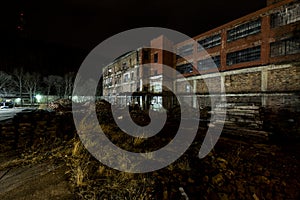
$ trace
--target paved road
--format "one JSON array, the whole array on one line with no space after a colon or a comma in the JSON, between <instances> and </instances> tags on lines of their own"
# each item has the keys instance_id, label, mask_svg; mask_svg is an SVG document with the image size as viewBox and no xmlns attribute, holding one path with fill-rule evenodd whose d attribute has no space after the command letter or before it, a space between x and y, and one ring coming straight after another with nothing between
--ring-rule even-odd
<instances>
[{"instance_id":1,"label":"paved road","mask_svg":"<svg viewBox=\"0 0 300 200\"><path fill-rule=\"evenodd\" d=\"M17 113L22 112L29 111L29 112L36 109L37 108L31 108L17 107L19 108L14 108L0 109L0 122L6 120L13 118Z\"/></svg>"}]
</instances>

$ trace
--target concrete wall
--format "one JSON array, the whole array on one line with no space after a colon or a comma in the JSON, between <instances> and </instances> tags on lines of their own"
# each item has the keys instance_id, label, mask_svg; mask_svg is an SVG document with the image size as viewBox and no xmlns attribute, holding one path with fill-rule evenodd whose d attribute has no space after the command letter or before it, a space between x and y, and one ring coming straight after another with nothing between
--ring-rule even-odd
<instances>
[{"instance_id":1,"label":"concrete wall","mask_svg":"<svg viewBox=\"0 0 300 200\"><path fill-rule=\"evenodd\" d=\"M261 90L261 82L262 84L261 76L261 72L250 72L248 73L234 74L225 76L225 90L227 93L231 93L250 92L260 92Z\"/></svg>"},{"instance_id":2,"label":"concrete wall","mask_svg":"<svg viewBox=\"0 0 300 200\"><path fill-rule=\"evenodd\" d=\"M237 70L217 73L207 74L199 76L195 76L187 78L195 88L191 90L198 94L199 98L209 98L208 94L222 94L226 96L227 102L240 103L251 103L268 107L292 107L296 108L300 106L299 94L300 90L300 63L290 63L292 64L269 65ZM185 85L179 79L176 84L176 88L179 93L187 93ZM207 89L209 85L210 90ZM224 88L220 87L224 85Z\"/></svg>"},{"instance_id":3,"label":"concrete wall","mask_svg":"<svg viewBox=\"0 0 300 200\"><path fill-rule=\"evenodd\" d=\"M268 79L267 86L267 90L270 91L285 91L283 92L290 91L294 91L298 90L299 92L300 84L300 64L297 65L287 66L284 66L283 64L283 68L279 69L268 70L267 75L267 81Z\"/></svg>"}]
</instances>

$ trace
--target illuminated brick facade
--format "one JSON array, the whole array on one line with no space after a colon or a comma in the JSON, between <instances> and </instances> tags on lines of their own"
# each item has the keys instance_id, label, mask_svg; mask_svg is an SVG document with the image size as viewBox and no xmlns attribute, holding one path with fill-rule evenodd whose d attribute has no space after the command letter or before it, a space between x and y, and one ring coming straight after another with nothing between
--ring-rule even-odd
<instances>
[{"instance_id":1,"label":"illuminated brick facade","mask_svg":"<svg viewBox=\"0 0 300 200\"><path fill-rule=\"evenodd\" d=\"M147 63L155 63L164 64L172 67L184 75L190 82L193 87L192 89L184 85L181 85L179 80L174 84L174 88L178 91L184 93L193 92L200 95L206 95L208 92L205 82L208 81L212 82L217 80L216 84L224 84L225 91L216 91L216 93L238 94L246 94L254 96L259 96L259 104L264 105L268 104L264 97L267 93L288 92L296 93L300 91L300 72L299 68L300 56L300 3L296 0L268 0L267 7L192 38L198 43L193 43L190 41L184 41L174 45L166 38L162 36L154 39L150 43L150 49L139 49L139 56L134 57L140 61L134 63L138 66ZM133 85L139 85L140 87L125 88L125 83L123 89L123 93L136 91L155 92L159 92L155 88L158 82L162 82L163 72L161 68L157 67L153 67L147 72L140 70L140 77L150 77L149 85L146 86L139 82L139 77L135 76ZM158 49L166 47L172 48L177 52L177 56ZM110 88L106 89L104 84L104 95L115 94ZM122 63L125 57L123 57L116 61ZM107 76L103 78L106 85ZM184 59L178 55L184 56Z\"/></svg>"}]
</instances>

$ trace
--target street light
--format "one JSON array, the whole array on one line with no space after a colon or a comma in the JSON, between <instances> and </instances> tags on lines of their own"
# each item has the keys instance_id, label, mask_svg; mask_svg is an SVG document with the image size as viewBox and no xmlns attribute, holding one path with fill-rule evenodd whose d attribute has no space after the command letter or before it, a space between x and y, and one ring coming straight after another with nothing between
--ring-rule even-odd
<instances>
[{"instance_id":1,"label":"street light","mask_svg":"<svg viewBox=\"0 0 300 200\"><path fill-rule=\"evenodd\" d=\"M42 98L42 95L38 94L35 96L35 97L37 101L37 103L40 103Z\"/></svg>"}]
</instances>

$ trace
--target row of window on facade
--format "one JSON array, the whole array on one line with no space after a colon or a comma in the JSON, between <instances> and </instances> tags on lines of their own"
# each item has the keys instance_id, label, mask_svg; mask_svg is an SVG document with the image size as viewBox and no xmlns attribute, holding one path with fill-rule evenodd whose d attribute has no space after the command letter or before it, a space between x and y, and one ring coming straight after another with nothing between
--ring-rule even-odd
<instances>
[{"instance_id":1,"label":"row of window on facade","mask_svg":"<svg viewBox=\"0 0 300 200\"><path fill-rule=\"evenodd\" d=\"M226 63L228 66L240 63L253 61L261 59L260 58L260 53L261 51L260 46L255 46L257 47L254 47L230 53L227 54L226 59ZM197 68L199 71L204 70L208 70L220 68L221 64L221 60L220 55L216 56L215 56L197 61ZM193 71L193 66L190 62L186 64L180 65L176 67L177 71L183 74L188 73L192 73Z\"/></svg>"},{"instance_id":2,"label":"row of window on facade","mask_svg":"<svg viewBox=\"0 0 300 200\"><path fill-rule=\"evenodd\" d=\"M300 53L300 37L292 37L292 38L281 40L270 44L270 57L282 56L296 54ZM229 53L226 56L226 65L229 66L241 63L255 61L260 60L261 56L261 45ZM221 59L219 55L197 61L197 70L209 70L213 69L220 68L221 64ZM183 74L189 73L193 73L193 66L190 62L186 64L183 64L176 67L177 71Z\"/></svg>"},{"instance_id":3,"label":"row of window on facade","mask_svg":"<svg viewBox=\"0 0 300 200\"><path fill-rule=\"evenodd\" d=\"M140 89L137 84L129 84L131 85L127 85L129 86L125 88L121 86L117 86L113 88L108 88L104 91L107 91L105 92L105 96L116 94L120 94L130 92L140 91Z\"/></svg>"},{"instance_id":4,"label":"row of window on facade","mask_svg":"<svg viewBox=\"0 0 300 200\"><path fill-rule=\"evenodd\" d=\"M221 65L221 63L220 56L212 56L214 57L204 59L197 62L197 68L200 72L200 70L205 70L216 69L220 67ZM176 70L180 73L182 74L191 73L193 72L193 65L190 63L186 63L188 64L183 64L176 67Z\"/></svg>"},{"instance_id":5,"label":"row of window on facade","mask_svg":"<svg viewBox=\"0 0 300 200\"><path fill-rule=\"evenodd\" d=\"M300 3L295 5L286 7L281 10L271 14L271 27L274 28L296 22L300 20ZM261 32L261 18L255 20L239 25L227 31L227 42L231 42L252 35L256 34ZM198 51L203 51L201 50L207 49L221 45L221 34L219 33L214 35L213 35L197 41L199 46L197 47ZM180 56L187 56L192 54L194 46L193 44L187 44L177 49L177 54Z\"/></svg>"},{"instance_id":6,"label":"row of window on facade","mask_svg":"<svg viewBox=\"0 0 300 200\"><path fill-rule=\"evenodd\" d=\"M300 53L300 37L293 37L295 38L291 38L279 41L272 43L271 42L270 51L270 56L272 57L288 55Z\"/></svg>"},{"instance_id":7,"label":"row of window on facade","mask_svg":"<svg viewBox=\"0 0 300 200\"><path fill-rule=\"evenodd\" d=\"M134 80L135 76L134 72L130 72L132 73L127 73L120 75L122 74L115 75L113 79L113 77L110 77L106 78L104 82L104 86L108 87L114 85L112 84L117 85L122 83L126 83ZM123 80L122 82L122 78L123 76Z\"/></svg>"},{"instance_id":8,"label":"row of window on facade","mask_svg":"<svg viewBox=\"0 0 300 200\"><path fill-rule=\"evenodd\" d=\"M246 23L238 26L234 28L227 31L227 42L229 42L237 40L260 32L261 30L261 19L257 19L257 20ZM198 41L198 51L202 51L202 50L211 48L217 46L221 45L221 34L219 33ZM177 54L180 56L187 56L192 54L193 52L193 44L187 44L177 49Z\"/></svg>"},{"instance_id":9,"label":"row of window on facade","mask_svg":"<svg viewBox=\"0 0 300 200\"><path fill-rule=\"evenodd\" d=\"M300 53L300 37L294 37L282 40L274 42L270 44L270 57L282 56ZM227 66L229 66L245 62L260 60L261 56L261 46L257 46L230 53L226 54L226 62ZM202 60L197 61L197 70L210 70L215 68L219 68L221 65L221 60L220 55L210 57ZM190 62L186 64L180 65L176 67L177 71L182 74L193 73L193 66ZM134 79L134 72L130 72L132 73L127 73L123 74L123 84ZM114 84L121 84L121 80L122 76L120 74L115 76L114 81ZM113 83L112 77L106 79L106 86L111 86ZM153 75L157 75L157 71L155 71ZM139 73L139 69L137 69L137 74Z\"/></svg>"},{"instance_id":10,"label":"row of window on facade","mask_svg":"<svg viewBox=\"0 0 300 200\"><path fill-rule=\"evenodd\" d=\"M127 62L123 62L120 66L116 65L115 67L109 67L105 70L104 75L107 76L108 76L119 71L121 71L128 70L130 65L132 68L132 62L130 58L128 64Z\"/></svg>"}]
</instances>

